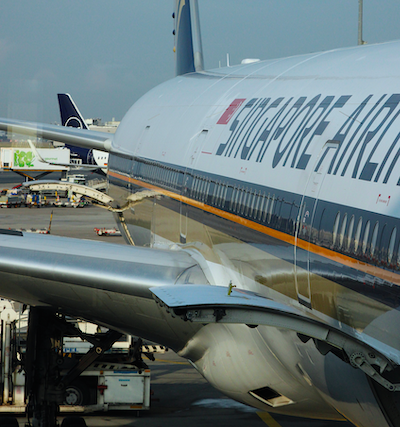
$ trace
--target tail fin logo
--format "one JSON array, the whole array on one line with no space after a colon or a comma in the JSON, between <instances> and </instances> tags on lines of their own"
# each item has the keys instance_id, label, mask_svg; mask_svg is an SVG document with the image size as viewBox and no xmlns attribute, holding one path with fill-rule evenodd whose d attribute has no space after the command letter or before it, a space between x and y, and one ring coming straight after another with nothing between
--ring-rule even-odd
<instances>
[{"instance_id":1,"label":"tail fin logo","mask_svg":"<svg viewBox=\"0 0 400 427\"><path fill-rule=\"evenodd\" d=\"M77 117L75 116L71 116L73 117L69 117L64 126L69 127L77 128L82 129L84 128L82 121Z\"/></svg>"}]
</instances>

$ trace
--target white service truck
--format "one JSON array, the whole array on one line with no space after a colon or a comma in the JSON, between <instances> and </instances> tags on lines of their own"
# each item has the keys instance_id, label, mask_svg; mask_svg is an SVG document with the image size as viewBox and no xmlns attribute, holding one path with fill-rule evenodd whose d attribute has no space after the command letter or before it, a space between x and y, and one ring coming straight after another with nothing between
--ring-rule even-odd
<instances>
[{"instance_id":1,"label":"white service truck","mask_svg":"<svg viewBox=\"0 0 400 427\"><path fill-rule=\"evenodd\" d=\"M68 166L60 166L61 163L65 165L70 163L70 150L67 148L54 148L36 149L41 158L47 162L42 162L31 148L7 147L2 147L0 150L0 168L6 170L29 171L27 170L38 171L68 170Z\"/></svg>"}]
</instances>

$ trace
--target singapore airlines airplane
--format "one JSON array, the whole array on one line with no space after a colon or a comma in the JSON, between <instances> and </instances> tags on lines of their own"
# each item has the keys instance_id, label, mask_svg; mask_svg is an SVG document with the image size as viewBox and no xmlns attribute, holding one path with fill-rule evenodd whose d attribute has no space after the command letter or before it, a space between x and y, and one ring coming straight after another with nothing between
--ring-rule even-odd
<instances>
[{"instance_id":1,"label":"singapore airlines airplane","mask_svg":"<svg viewBox=\"0 0 400 427\"><path fill-rule=\"evenodd\" d=\"M108 175L110 203L125 239L136 246L128 247L49 236L37 236L5 231L0 240L0 295L59 313L85 318L116 330L140 336L169 346L189 361L212 385L234 399L269 412L333 420L346 420L363 427L400 426L400 209L400 42L350 48L204 71L196 1L177 1L175 16L176 77L150 91L129 110L114 136L93 134L89 131L1 120L1 127L110 152ZM56 400L49 390L46 399L32 386L33 406Z\"/></svg>"}]
</instances>

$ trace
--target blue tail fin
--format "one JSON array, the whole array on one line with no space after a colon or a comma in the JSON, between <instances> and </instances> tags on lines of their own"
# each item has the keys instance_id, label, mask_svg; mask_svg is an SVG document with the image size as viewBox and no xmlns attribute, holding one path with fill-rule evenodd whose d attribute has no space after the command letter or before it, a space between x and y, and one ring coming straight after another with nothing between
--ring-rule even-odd
<instances>
[{"instance_id":1,"label":"blue tail fin","mask_svg":"<svg viewBox=\"0 0 400 427\"><path fill-rule=\"evenodd\" d=\"M82 116L74 102L69 94L57 94L59 105L62 126L78 128L85 129L87 130L88 128ZM93 150L85 148L73 146L66 144L64 145L71 150L71 156L82 159L83 163L91 165L95 163L93 157Z\"/></svg>"},{"instance_id":2,"label":"blue tail fin","mask_svg":"<svg viewBox=\"0 0 400 427\"><path fill-rule=\"evenodd\" d=\"M69 94L58 94L58 99L62 124L63 126L79 128L88 129L86 124L82 116L74 102Z\"/></svg>"},{"instance_id":3,"label":"blue tail fin","mask_svg":"<svg viewBox=\"0 0 400 427\"><path fill-rule=\"evenodd\" d=\"M176 0L175 13L174 11L175 25L174 33L175 35L175 44L174 48L176 63L176 75L181 75L196 71L200 71L204 70L201 38L199 21L198 6L197 0Z\"/></svg>"}]
</instances>

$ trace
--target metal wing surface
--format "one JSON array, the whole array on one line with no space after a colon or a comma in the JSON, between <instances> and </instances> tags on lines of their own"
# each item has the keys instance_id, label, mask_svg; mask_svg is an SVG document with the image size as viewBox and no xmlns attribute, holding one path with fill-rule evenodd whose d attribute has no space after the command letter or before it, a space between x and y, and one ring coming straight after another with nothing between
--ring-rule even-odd
<instances>
[{"instance_id":1,"label":"metal wing surface","mask_svg":"<svg viewBox=\"0 0 400 427\"><path fill-rule=\"evenodd\" d=\"M52 236L37 235L15 231L3 230L0 235L0 296L35 306L50 307L57 311L117 329L125 333L140 334L149 329L150 319L160 317L144 311L158 309L148 288L158 286L191 283L208 283L196 261L184 250L162 250L128 246L85 240ZM155 334L148 339L160 339L157 333L163 334L163 324L159 328L155 328Z\"/></svg>"},{"instance_id":2,"label":"metal wing surface","mask_svg":"<svg viewBox=\"0 0 400 427\"><path fill-rule=\"evenodd\" d=\"M47 124L36 123L10 119L0 118L0 130L29 136L35 138L41 138L58 141L63 143L86 148L91 148L103 151L115 151L112 147L112 140L109 134L84 129L80 129Z\"/></svg>"}]
</instances>

